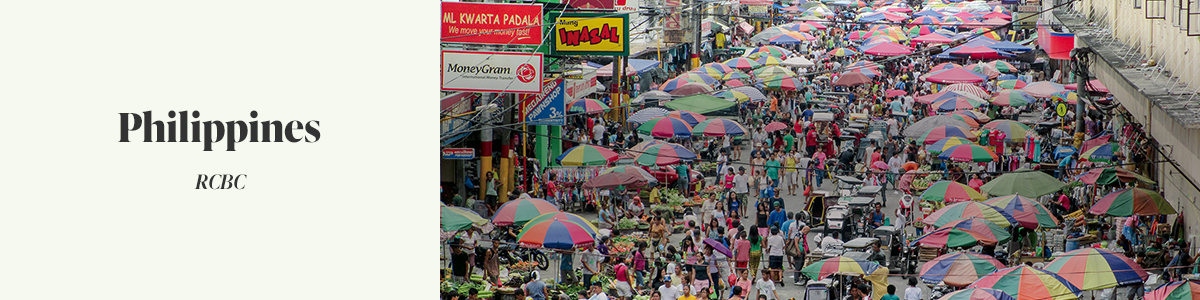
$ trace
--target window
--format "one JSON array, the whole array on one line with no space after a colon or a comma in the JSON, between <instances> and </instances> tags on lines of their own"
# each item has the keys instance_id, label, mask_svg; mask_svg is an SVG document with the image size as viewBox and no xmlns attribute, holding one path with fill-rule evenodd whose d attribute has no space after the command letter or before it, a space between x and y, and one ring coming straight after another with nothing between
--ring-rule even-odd
<instances>
[{"instance_id":1,"label":"window","mask_svg":"<svg viewBox=\"0 0 1200 300\"><path fill-rule=\"evenodd\" d=\"M1145 0L1145 19L1165 19L1167 6L1165 0Z\"/></svg>"},{"instance_id":2,"label":"window","mask_svg":"<svg viewBox=\"0 0 1200 300\"><path fill-rule=\"evenodd\" d=\"M1133 2L1134 9L1141 9L1142 7L1142 0L1132 0Z\"/></svg>"},{"instance_id":3,"label":"window","mask_svg":"<svg viewBox=\"0 0 1200 300\"><path fill-rule=\"evenodd\" d=\"M1181 31L1185 32L1189 32L1189 17L1191 2L1196 0L1177 0L1180 6L1176 23L1178 23Z\"/></svg>"},{"instance_id":4,"label":"window","mask_svg":"<svg viewBox=\"0 0 1200 300\"><path fill-rule=\"evenodd\" d=\"M1188 4L1188 11L1186 23L1187 23L1187 34L1190 36L1200 36L1200 1L1196 0L1189 0Z\"/></svg>"},{"instance_id":5,"label":"window","mask_svg":"<svg viewBox=\"0 0 1200 300\"><path fill-rule=\"evenodd\" d=\"M1170 4L1167 7L1167 15L1171 22L1172 26L1179 27L1180 23L1179 20L1180 4L1179 2L1183 0L1169 0Z\"/></svg>"}]
</instances>

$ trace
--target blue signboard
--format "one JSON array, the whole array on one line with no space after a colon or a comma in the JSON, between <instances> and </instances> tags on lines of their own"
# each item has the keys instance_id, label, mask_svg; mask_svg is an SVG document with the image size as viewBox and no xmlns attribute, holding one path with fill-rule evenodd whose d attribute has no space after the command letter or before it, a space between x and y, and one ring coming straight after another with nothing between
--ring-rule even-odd
<instances>
[{"instance_id":1,"label":"blue signboard","mask_svg":"<svg viewBox=\"0 0 1200 300\"><path fill-rule=\"evenodd\" d=\"M544 81L541 94L530 94L522 98L520 110L523 121L528 125L548 125L561 126L565 125L566 102L562 78Z\"/></svg>"},{"instance_id":2,"label":"blue signboard","mask_svg":"<svg viewBox=\"0 0 1200 300\"><path fill-rule=\"evenodd\" d=\"M453 159L466 160L475 158L475 152L473 148L447 148L442 150L442 159Z\"/></svg>"}]
</instances>

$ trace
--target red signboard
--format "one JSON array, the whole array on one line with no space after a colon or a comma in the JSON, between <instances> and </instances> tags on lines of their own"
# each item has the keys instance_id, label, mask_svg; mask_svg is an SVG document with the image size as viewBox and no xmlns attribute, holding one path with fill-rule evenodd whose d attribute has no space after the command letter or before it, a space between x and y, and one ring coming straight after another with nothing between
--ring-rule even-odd
<instances>
[{"instance_id":1,"label":"red signboard","mask_svg":"<svg viewBox=\"0 0 1200 300\"><path fill-rule=\"evenodd\" d=\"M441 42L493 44L539 45L542 41L542 4L505 4L442 2L442 19L441 34Z\"/></svg>"}]
</instances>

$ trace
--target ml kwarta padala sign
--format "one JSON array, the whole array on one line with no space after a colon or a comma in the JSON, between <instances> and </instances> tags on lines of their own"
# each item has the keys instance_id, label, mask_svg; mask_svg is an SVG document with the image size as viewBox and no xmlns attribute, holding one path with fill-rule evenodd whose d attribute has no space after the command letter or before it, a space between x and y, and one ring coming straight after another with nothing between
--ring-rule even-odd
<instances>
[{"instance_id":1,"label":"ml kwarta padala sign","mask_svg":"<svg viewBox=\"0 0 1200 300\"><path fill-rule=\"evenodd\" d=\"M628 15L615 16L602 14L588 13L565 13L557 19L552 32L548 33L552 36L551 55L602 55L625 56L629 55L629 40Z\"/></svg>"}]
</instances>

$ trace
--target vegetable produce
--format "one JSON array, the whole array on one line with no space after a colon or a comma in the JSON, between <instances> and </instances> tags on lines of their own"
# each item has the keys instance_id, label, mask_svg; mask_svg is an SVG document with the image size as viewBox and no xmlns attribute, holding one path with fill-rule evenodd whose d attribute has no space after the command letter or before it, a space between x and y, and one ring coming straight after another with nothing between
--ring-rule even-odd
<instances>
[{"instance_id":1,"label":"vegetable produce","mask_svg":"<svg viewBox=\"0 0 1200 300\"><path fill-rule=\"evenodd\" d=\"M628 218L623 218L618 221L617 226L618 229L632 229L637 227L638 226L638 222L632 219Z\"/></svg>"}]
</instances>

